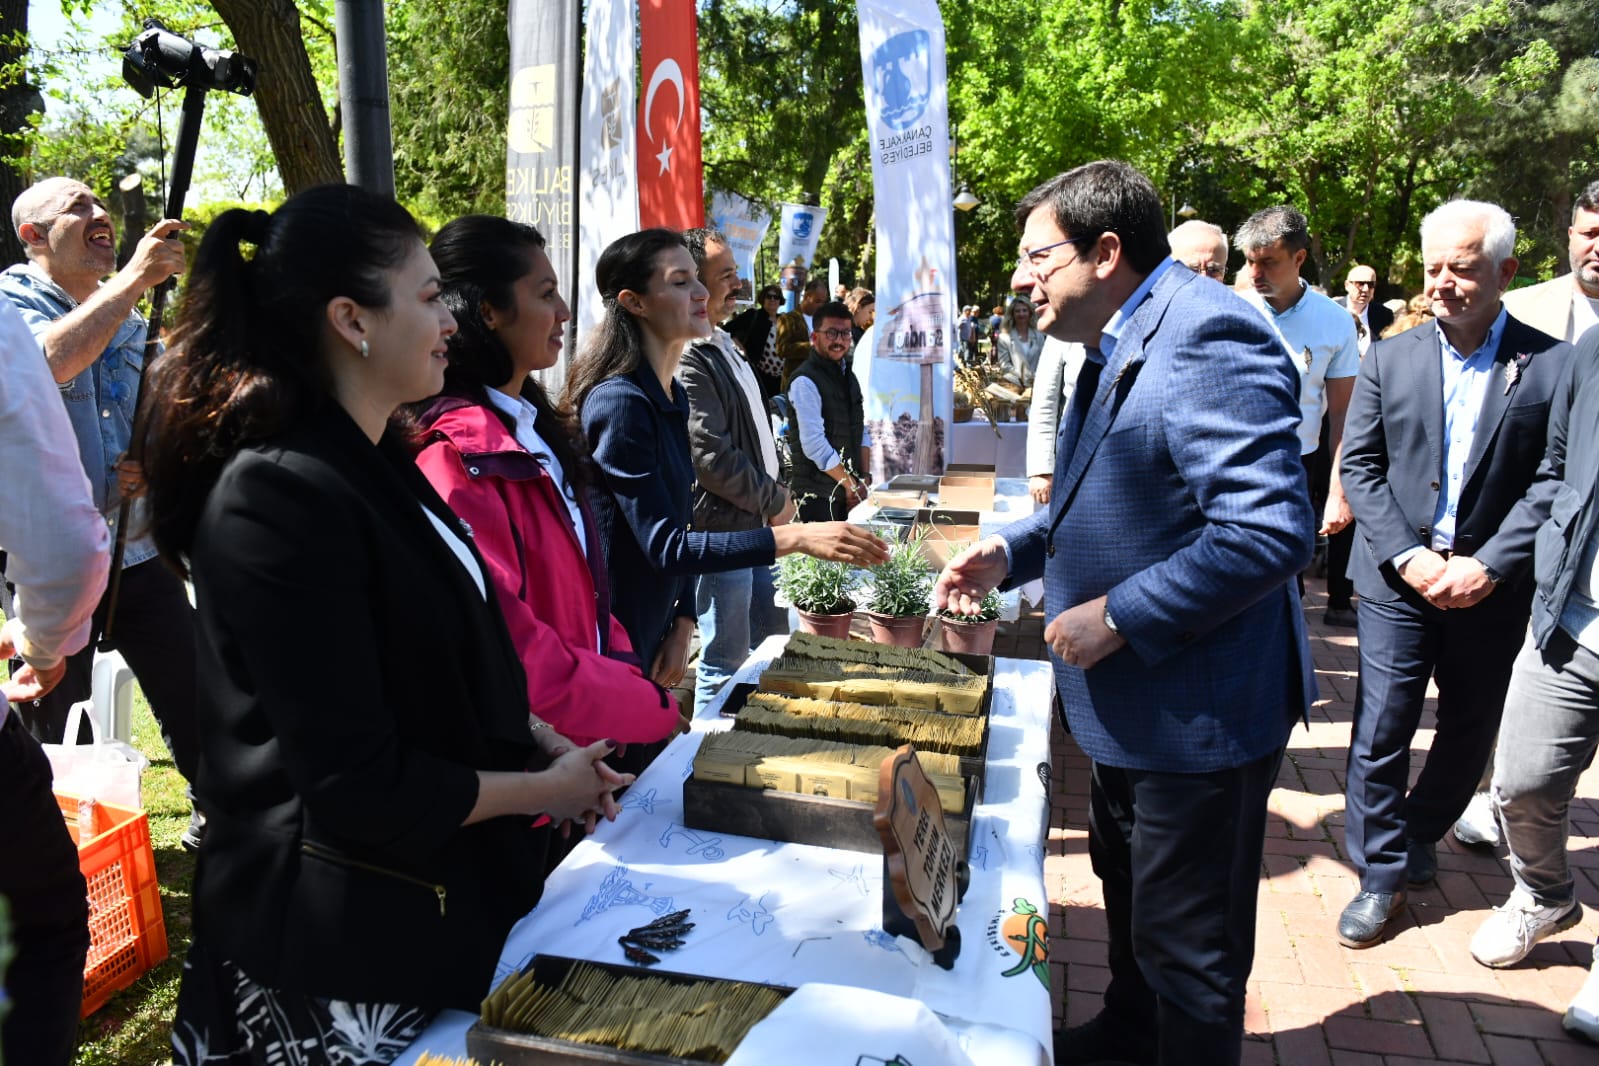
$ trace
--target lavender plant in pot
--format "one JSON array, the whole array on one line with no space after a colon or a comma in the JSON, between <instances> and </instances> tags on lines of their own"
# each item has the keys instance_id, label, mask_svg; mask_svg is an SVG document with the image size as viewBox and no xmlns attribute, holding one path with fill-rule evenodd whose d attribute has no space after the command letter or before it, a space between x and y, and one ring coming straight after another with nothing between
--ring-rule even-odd
<instances>
[{"instance_id":1,"label":"lavender plant in pot","mask_svg":"<svg viewBox=\"0 0 1599 1066\"><path fill-rule=\"evenodd\" d=\"M941 651L981 655L991 654L1001 605L999 592L992 590L983 597L977 614L966 614L944 610L939 612Z\"/></svg>"},{"instance_id":2,"label":"lavender plant in pot","mask_svg":"<svg viewBox=\"0 0 1599 1066\"><path fill-rule=\"evenodd\" d=\"M874 641L904 647L921 647L926 617L930 611L933 577L922 551L922 544L926 537L925 532L902 539L891 547L886 561L871 570L871 587L866 610Z\"/></svg>"},{"instance_id":3,"label":"lavender plant in pot","mask_svg":"<svg viewBox=\"0 0 1599 1066\"><path fill-rule=\"evenodd\" d=\"M850 593L851 570L846 563L821 560L801 553L793 553L779 559L776 586L798 613L801 631L847 639L856 604Z\"/></svg>"}]
</instances>

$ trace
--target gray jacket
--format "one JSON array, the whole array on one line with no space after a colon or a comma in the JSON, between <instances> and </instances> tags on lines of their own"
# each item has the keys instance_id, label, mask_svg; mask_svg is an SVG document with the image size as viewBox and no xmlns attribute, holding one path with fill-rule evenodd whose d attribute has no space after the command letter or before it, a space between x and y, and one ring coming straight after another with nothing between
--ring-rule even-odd
<instances>
[{"instance_id":1,"label":"gray jacket","mask_svg":"<svg viewBox=\"0 0 1599 1066\"><path fill-rule=\"evenodd\" d=\"M1534 557L1535 590L1532 604L1531 627L1537 646L1546 647L1564 611L1587 545L1599 519L1596 495L1599 490L1599 329L1588 331L1575 347L1570 371L1557 388L1551 405L1547 453L1527 499L1538 505L1546 519L1537 528Z\"/></svg>"},{"instance_id":2,"label":"gray jacket","mask_svg":"<svg viewBox=\"0 0 1599 1066\"><path fill-rule=\"evenodd\" d=\"M765 418L765 412L753 412L728 360L739 357L726 333L718 329L711 339L692 346L683 357L677 377L687 393L690 409L688 428L696 481L693 493L693 528L702 531L738 531L764 528L768 519L781 511L788 498L783 486L763 471L756 417Z\"/></svg>"}]
</instances>

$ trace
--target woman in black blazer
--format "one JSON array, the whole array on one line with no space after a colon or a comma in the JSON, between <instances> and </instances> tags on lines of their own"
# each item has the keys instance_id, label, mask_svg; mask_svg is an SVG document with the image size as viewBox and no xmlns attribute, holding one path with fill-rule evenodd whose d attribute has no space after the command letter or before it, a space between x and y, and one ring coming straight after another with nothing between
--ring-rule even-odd
<instances>
[{"instance_id":1,"label":"woman in black blazer","mask_svg":"<svg viewBox=\"0 0 1599 1066\"><path fill-rule=\"evenodd\" d=\"M194 932L173 1029L178 1061L272 1061L290 1044L314 1040L329 1062L391 1062L440 1007L477 1008L511 924L538 902L547 832L535 818L581 822L616 813L611 791L628 780L602 765L609 741L578 749L530 716L521 669L467 529L434 493L387 422L396 408L440 389L453 319L438 301L439 280L414 221L393 202L348 186L326 186L297 195L273 214L229 210L212 223L197 253L173 350L151 367L144 460L155 538L165 557L192 577L197 599L201 763L195 786L211 819L194 881Z\"/></svg>"},{"instance_id":2,"label":"woman in black blazer","mask_svg":"<svg viewBox=\"0 0 1599 1066\"><path fill-rule=\"evenodd\" d=\"M693 471L688 432L689 400L675 376L686 345L713 333L707 309L708 291L698 278L695 262L679 233L655 227L621 238L606 248L595 266L605 317L588 335L567 380L566 406L577 413L601 478L592 500L611 582L613 614L623 623L652 680L669 689L679 683L685 670L696 614L693 576L772 564L775 558L796 551L866 567L886 559L886 546L868 531L840 522L783 525L735 532L691 532Z\"/></svg>"}]
</instances>

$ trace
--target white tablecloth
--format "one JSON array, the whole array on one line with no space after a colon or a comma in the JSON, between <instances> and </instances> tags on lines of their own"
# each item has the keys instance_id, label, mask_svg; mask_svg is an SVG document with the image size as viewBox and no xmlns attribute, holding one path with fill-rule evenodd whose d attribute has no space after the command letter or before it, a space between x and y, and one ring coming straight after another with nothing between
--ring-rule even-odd
<instances>
[{"instance_id":1,"label":"white tablecloth","mask_svg":"<svg viewBox=\"0 0 1599 1066\"><path fill-rule=\"evenodd\" d=\"M1002 422L998 424L999 436L995 435L995 427L977 416L970 421L949 426L949 461L955 463L993 464L997 475L1003 478L1023 478L1027 477L1026 454L1027 422Z\"/></svg>"},{"instance_id":2,"label":"white tablecloth","mask_svg":"<svg viewBox=\"0 0 1599 1066\"><path fill-rule=\"evenodd\" d=\"M623 962L616 937L669 911L691 908L696 925L683 948L663 954L662 969L793 986L815 981L869 988L924 1002L943 1019L974 1063L1047 1063L1051 1037L1051 1010L1046 967L1029 968L1007 935L1026 926L1026 908L1048 917L1042 867L1050 797L1040 767L1048 765L1050 670L1042 661L996 660L985 797L973 813L970 886L957 914L963 948L952 970L944 971L915 943L882 932L882 861L879 855L770 841L686 828L682 823L682 786L703 733L731 728L718 714L721 698L699 712L692 732L675 740L624 797L622 816L582 843L550 877L538 907L513 928L497 968L496 983L540 953ZM410 1064L422 1050L461 1057L471 1016L451 1011L436 1021L399 1061ZM753 655L733 681L754 680L787 639L773 636ZM832 1061L823 1055L826 1034L818 1031L818 1065Z\"/></svg>"}]
</instances>

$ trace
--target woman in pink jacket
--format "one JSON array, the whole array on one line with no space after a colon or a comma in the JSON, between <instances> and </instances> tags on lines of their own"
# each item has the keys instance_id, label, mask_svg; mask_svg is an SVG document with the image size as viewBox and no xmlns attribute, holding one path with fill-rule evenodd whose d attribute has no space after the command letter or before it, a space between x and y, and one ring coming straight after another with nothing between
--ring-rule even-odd
<instances>
[{"instance_id":1,"label":"woman in pink jacket","mask_svg":"<svg viewBox=\"0 0 1599 1066\"><path fill-rule=\"evenodd\" d=\"M548 726L580 746L603 737L625 744L651 745L671 737L683 721L674 697L647 678L621 624L612 617L604 560L586 500L588 469L574 426L529 375L556 363L570 314L536 228L492 216L465 216L443 226L430 247L440 273L442 299L457 320L458 330L449 340L445 390L433 400L414 407L421 470L448 505L471 527L525 668L533 729Z\"/></svg>"}]
</instances>

